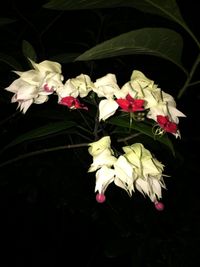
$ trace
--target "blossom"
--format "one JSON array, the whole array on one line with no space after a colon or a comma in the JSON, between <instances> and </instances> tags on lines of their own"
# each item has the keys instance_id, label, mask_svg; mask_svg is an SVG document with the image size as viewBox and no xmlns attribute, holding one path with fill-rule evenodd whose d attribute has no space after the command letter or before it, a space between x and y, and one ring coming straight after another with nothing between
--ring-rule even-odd
<instances>
[{"instance_id":1,"label":"blossom","mask_svg":"<svg viewBox=\"0 0 200 267\"><path fill-rule=\"evenodd\" d=\"M99 106L99 121L103 120L104 121L110 117L110 116L114 115L119 106L117 102L115 100L111 99L104 99L100 101Z\"/></svg>"},{"instance_id":2,"label":"blossom","mask_svg":"<svg viewBox=\"0 0 200 267\"><path fill-rule=\"evenodd\" d=\"M132 191L134 191L134 184L135 176L132 164L128 162L128 160L122 155L121 155L114 164L115 176L114 181L115 185L122 188L123 189L131 196L132 195Z\"/></svg>"},{"instance_id":3,"label":"blossom","mask_svg":"<svg viewBox=\"0 0 200 267\"><path fill-rule=\"evenodd\" d=\"M161 190L162 187L165 188L165 185L163 179L163 174L162 174L164 167L165 166L154 157L152 155L149 150L148 150L140 143L135 143L134 145L128 146L123 147L123 151L125 152L124 156L132 166L135 177L134 181L134 185L138 191L149 196L149 197L153 202L162 197Z\"/></svg>"},{"instance_id":4,"label":"blossom","mask_svg":"<svg viewBox=\"0 0 200 267\"><path fill-rule=\"evenodd\" d=\"M92 172L95 171L100 168L104 166L111 167L114 163L116 160L116 159L112 154L112 150L111 150L107 148L108 149L102 150L104 151L95 156L93 156L93 161L88 171L88 172Z\"/></svg>"},{"instance_id":5,"label":"blossom","mask_svg":"<svg viewBox=\"0 0 200 267\"><path fill-rule=\"evenodd\" d=\"M59 104L64 105L70 108L71 109L83 109L88 110L88 108L81 103L80 102L78 99L71 96L66 96L68 97L64 97L60 99Z\"/></svg>"},{"instance_id":6,"label":"blossom","mask_svg":"<svg viewBox=\"0 0 200 267\"><path fill-rule=\"evenodd\" d=\"M133 190L133 182L134 178L133 173L133 169L130 163L122 156L121 156L117 159L112 160L114 161L107 161L105 155L102 155L105 153L101 153L102 158L104 158L104 162L98 170L97 170L96 175L96 179L95 192L99 191L99 194L104 194L108 186L113 182L117 186L125 190L131 195L131 194ZM97 169L96 169L92 169L92 171Z\"/></svg>"},{"instance_id":7,"label":"blossom","mask_svg":"<svg viewBox=\"0 0 200 267\"><path fill-rule=\"evenodd\" d=\"M111 167L114 163L116 160L117 159L113 156L113 152L110 146L111 142L110 137L108 136L104 136L106 137L103 137L99 140L95 142L89 144L89 147L88 151L93 157L93 161L88 171L88 172L92 172L104 166L109 167Z\"/></svg>"},{"instance_id":8,"label":"blossom","mask_svg":"<svg viewBox=\"0 0 200 267\"><path fill-rule=\"evenodd\" d=\"M101 196L104 195L106 190L109 185L114 182L115 185L123 189L131 196L135 189L135 188L143 194L148 195L151 200L155 202L162 197L162 188L166 188L163 179L163 174L164 165L160 162L140 143L136 143L130 146L126 146L121 149L125 152L117 158L115 157L111 148L111 141L110 136L105 136L95 142L89 144L89 152L93 157L93 162L89 168L88 172L92 172L96 171L96 179L95 192L99 191L98 192Z\"/></svg>"},{"instance_id":9,"label":"blossom","mask_svg":"<svg viewBox=\"0 0 200 267\"><path fill-rule=\"evenodd\" d=\"M123 110L129 112L143 111L144 109L143 104L144 106L144 100L142 99L137 99L131 98L133 97L129 94L128 94L125 99L121 98L117 99L116 101L118 104L122 109Z\"/></svg>"},{"instance_id":10,"label":"blossom","mask_svg":"<svg viewBox=\"0 0 200 267\"><path fill-rule=\"evenodd\" d=\"M176 108L176 103L174 99L171 95L164 92L165 91L160 91L162 90L158 88L156 90L152 91L146 91L145 94L146 106L149 110L147 114L147 117L157 122L161 129L165 132L169 132L173 134L177 137L180 137L180 133L178 129L179 117L185 117L185 114L184 114Z\"/></svg>"},{"instance_id":11,"label":"blossom","mask_svg":"<svg viewBox=\"0 0 200 267\"><path fill-rule=\"evenodd\" d=\"M95 192L99 191L99 194L104 195L105 192L109 184L113 182L114 181L114 177L115 173L114 170L106 166L102 166L96 173L96 177Z\"/></svg>"},{"instance_id":12,"label":"blossom","mask_svg":"<svg viewBox=\"0 0 200 267\"><path fill-rule=\"evenodd\" d=\"M75 98L76 98L79 96L82 98L87 96L90 91L94 88L94 85L89 76L84 74L81 74L77 76L77 77L69 79L65 82L64 86L59 88L57 91L57 94L59 98L58 102L60 102L60 99L65 98L63 97L71 96Z\"/></svg>"},{"instance_id":13,"label":"blossom","mask_svg":"<svg viewBox=\"0 0 200 267\"><path fill-rule=\"evenodd\" d=\"M94 84L95 88L94 86L93 91L96 93L99 98L104 97L108 99L112 99L117 92L120 92L120 87L118 86L116 77L114 74L108 73L108 74L96 80L96 81Z\"/></svg>"},{"instance_id":14,"label":"blossom","mask_svg":"<svg viewBox=\"0 0 200 267\"><path fill-rule=\"evenodd\" d=\"M120 89L117 83L116 76L113 74L109 74L111 73L108 74L98 79L97 79L95 83L94 82L95 88L93 88L93 90L97 95L97 96L101 98L105 98L106 99L102 99L99 103L99 121L103 120L104 121L110 117L110 116L114 115L119 106L116 101L114 101L115 96L120 94Z\"/></svg>"},{"instance_id":15,"label":"blossom","mask_svg":"<svg viewBox=\"0 0 200 267\"><path fill-rule=\"evenodd\" d=\"M61 74L61 68L59 63L48 61L44 61L38 64L30 60L34 68L33 70L29 70L24 72L14 71L14 72L21 77L12 82L5 90L12 92L14 94L11 100L12 103L18 102L18 107L24 114L28 109L32 103L39 104L46 102L48 99L48 95L52 94L60 86L62 86L62 80L63 78Z\"/></svg>"},{"instance_id":16,"label":"blossom","mask_svg":"<svg viewBox=\"0 0 200 267\"><path fill-rule=\"evenodd\" d=\"M89 153L93 156L95 156L101 153L106 149L110 149L111 147L110 148L111 144L111 141L110 136L105 136L101 138L97 141L90 143L89 142L89 147L88 149Z\"/></svg>"},{"instance_id":17,"label":"blossom","mask_svg":"<svg viewBox=\"0 0 200 267\"><path fill-rule=\"evenodd\" d=\"M157 115L157 121L160 127L164 129L164 131L176 134L177 130L177 124L173 122L170 121L168 116Z\"/></svg>"},{"instance_id":18,"label":"blossom","mask_svg":"<svg viewBox=\"0 0 200 267\"><path fill-rule=\"evenodd\" d=\"M137 99L144 99L145 94L145 90L153 90L158 87L156 86L158 85L154 84L154 81L147 78L142 72L137 70L133 70L130 80L122 86L121 90L121 94L124 96L121 98L124 98L129 94L132 98Z\"/></svg>"}]
</instances>

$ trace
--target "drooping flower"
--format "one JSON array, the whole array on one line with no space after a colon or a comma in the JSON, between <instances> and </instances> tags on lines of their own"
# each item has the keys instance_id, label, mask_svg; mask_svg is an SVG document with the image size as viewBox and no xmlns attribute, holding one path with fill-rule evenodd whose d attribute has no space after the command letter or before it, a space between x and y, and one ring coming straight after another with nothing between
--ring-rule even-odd
<instances>
[{"instance_id":1,"label":"drooping flower","mask_svg":"<svg viewBox=\"0 0 200 267\"><path fill-rule=\"evenodd\" d=\"M165 188L165 185L163 179L163 174L162 174L164 167L165 166L154 157L152 155L149 150L145 149L143 145L139 143L135 143L134 145L122 147L125 153L124 156L132 166L135 178L134 181L134 185L138 191L149 196L149 197L154 203L158 198L159 200L162 196L161 188Z\"/></svg>"},{"instance_id":2,"label":"drooping flower","mask_svg":"<svg viewBox=\"0 0 200 267\"><path fill-rule=\"evenodd\" d=\"M93 157L93 161L88 171L88 172L92 172L104 166L109 167L110 167L113 165L116 160L116 159L113 154L113 152L110 146L111 143L110 136L105 136L103 137L97 141L89 144L89 148L88 151Z\"/></svg>"},{"instance_id":3,"label":"drooping flower","mask_svg":"<svg viewBox=\"0 0 200 267\"><path fill-rule=\"evenodd\" d=\"M96 177L95 192L97 192L102 195L104 195L107 188L114 180L115 171L112 169L106 166L102 166L96 173Z\"/></svg>"},{"instance_id":4,"label":"drooping flower","mask_svg":"<svg viewBox=\"0 0 200 267\"><path fill-rule=\"evenodd\" d=\"M135 176L132 164L122 155L121 155L114 164L115 175L114 182L117 186L125 190L131 197L133 190L134 192L134 181L136 177Z\"/></svg>"}]
</instances>

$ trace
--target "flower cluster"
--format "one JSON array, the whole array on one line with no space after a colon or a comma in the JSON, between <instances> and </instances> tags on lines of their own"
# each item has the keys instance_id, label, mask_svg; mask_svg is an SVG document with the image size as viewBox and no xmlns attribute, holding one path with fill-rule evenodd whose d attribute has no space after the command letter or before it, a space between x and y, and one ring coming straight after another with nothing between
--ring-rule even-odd
<instances>
[{"instance_id":1,"label":"flower cluster","mask_svg":"<svg viewBox=\"0 0 200 267\"><path fill-rule=\"evenodd\" d=\"M80 74L79 76L65 80L61 70L61 65L56 62L45 60L38 64L30 60L33 69L24 72L14 71L20 77L12 82L5 90L12 92L14 94L11 99L12 103L18 102L18 107L24 114L33 103L40 104L48 101L50 95L56 95L58 100L58 104L63 105L71 109L80 109L89 110L84 100L89 94L93 94L98 101L95 102L98 113L98 123L102 123L119 111L128 113L131 118L137 118L139 121L150 120L154 121L153 130L155 134L161 135L165 133L172 133L176 138L180 136L180 132L178 127L179 117L186 117L183 113L176 108L176 103L173 97L162 90L151 80L144 75L141 71L133 70L130 81L126 82L123 86L119 86L115 75L110 73L93 81L87 74ZM111 140L109 135L105 135L98 140L88 144L89 148L89 154L94 158L88 172L96 172L96 181L95 192L97 192L97 201L101 202L105 201L105 192L109 184L113 182L117 186L125 190L131 196L135 189L148 196L158 209L162 208L160 201L162 194L161 189L166 187L163 178L163 173L164 165L157 160L141 143L135 143L129 146L122 147L122 153L117 157L111 147Z\"/></svg>"},{"instance_id":2,"label":"flower cluster","mask_svg":"<svg viewBox=\"0 0 200 267\"><path fill-rule=\"evenodd\" d=\"M90 77L85 74L81 74L75 78L71 78L64 82L64 78L61 72L61 66L59 63L46 60L38 64L30 60L30 61L34 69L23 72L15 71L15 73L21 77L12 82L6 89L14 94L10 102L17 102L20 109L24 114L32 104L41 104L47 101L50 94L56 94L58 98L58 103L66 106L71 109L89 109L78 99L87 97L91 91L95 93L100 100L99 103L99 121L104 121L113 115L120 108L125 112L134 113L140 111L145 111L146 117L155 121L156 128L155 133L160 134L167 132L171 133L177 137L180 137L180 132L178 128L179 117L186 117L183 113L176 108L176 103L173 97L162 90L151 80L146 77L141 71L135 70L132 72L131 79L120 88L115 75L110 73L92 82Z\"/></svg>"},{"instance_id":3,"label":"flower cluster","mask_svg":"<svg viewBox=\"0 0 200 267\"><path fill-rule=\"evenodd\" d=\"M105 200L105 196L104 194L109 184L113 182L117 186L127 191L127 193L131 196L135 189L146 195L150 198L152 202L156 203L162 198L161 188L166 188L163 179L163 174L164 165L157 160L141 143L136 143L130 146L126 146L122 147L123 152L118 158L114 156L113 150L111 148L111 141L110 136L105 136L97 141L89 144L89 152L93 158L93 162L90 167L88 171L92 172L96 171L96 181L95 192L99 192L98 193L99 202L101 199Z\"/></svg>"}]
</instances>

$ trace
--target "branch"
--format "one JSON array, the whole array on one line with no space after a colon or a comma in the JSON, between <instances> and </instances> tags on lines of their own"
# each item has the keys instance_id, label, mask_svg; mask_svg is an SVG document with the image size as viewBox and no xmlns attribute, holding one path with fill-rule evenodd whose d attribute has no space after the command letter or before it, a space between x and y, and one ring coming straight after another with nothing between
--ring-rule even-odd
<instances>
[{"instance_id":1,"label":"branch","mask_svg":"<svg viewBox=\"0 0 200 267\"><path fill-rule=\"evenodd\" d=\"M133 134L127 137L123 138L121 138L117 139L117 142L125 142L140 135L143 133L135 133L137 134Z\"/></svg>"},{"instance_id":2,"label":"branch","mask_svg":"<svg viewBox=\"0 0 200 267\"><path fill-rule=\"evenodd\" d=\"M184 85L179 92L177 97L180 98L183 94L189 85L192 78L197 67L200 62L200 54L199 54L196 59L189 74L187 79Z\"/></svg>"},{"instance_id":3,"label":"branch","mask_svg":"<svg viewBox=\"0 0 200 267\"><path fill-rule=\"evenodd\" d=\"M84 147L86 147L90 144L86 143L83 143L79 144L67 145L61 146L50 148L44 149L31 152L24 154L21 155L17 157L4 162L0 164L0 167L2 167L9 164L16 162L23 159L37 155L42 154L49 152L61 150L68 149Z\"/></svg>"}]
</instances>

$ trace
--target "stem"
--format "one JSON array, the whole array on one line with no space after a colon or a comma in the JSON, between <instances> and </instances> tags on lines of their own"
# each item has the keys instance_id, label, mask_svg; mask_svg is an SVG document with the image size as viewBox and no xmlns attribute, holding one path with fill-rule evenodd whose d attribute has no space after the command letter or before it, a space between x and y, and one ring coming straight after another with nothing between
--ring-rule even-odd
<instances>
[{"instance_id":1,"label":"stem","mask_svg":"<svg viewBox=\"0 0 200 267\"><path fill-rule=\"evenodd\" d=\"M4 162L0 164L0 167L2 167L9 164L16 162L23 159L37 155L43 154L49 152L61 150L68 149L84 147L87 147L88 145L88 143L82 143L80 144L76 144L60 146L56 147L50 148L34 151L29 153L23 154L17 157Z\"/></svg>"},{"instance_id":2,"label":"stem","mask_svg":"<svg viewBox=\"0 0 200 267\"><path fill-rule=\"evenodd\" d=\"M137 134L133 134L127 137L123 138L121 138L117 139L117 142L125 142L138 136L142 134L140 133L135 133Z\"/></svg>"},{"instance_id":3,"label":"stem","mask_svg":"<svg viewBox=\"0 0 200 267\"><path fill-rule=\"evenodd\" d=\"M88 129L92 131L92 127L90 126L88 122L83 115L79 109L78 112L85 123L87 125Z\"/></svg>"},{"instance_id":4,"label":"stem","mask_svg":"<svg viewBox=\"0 0 200 267\"><path fill-rule=\"evenodd\" d=\"M95 118L95 124L93 133L94 133L95 140L98 140L99 137L98 136L99 120L99 111L97 107L97 110Z\"/></svg>"},{"instance_id":5,"label":"stem","mask_svg":"<svg viewBox=\"0 0 200 267\"><path fill-rule=\"evenodd\" d=\"M180 98L183 94L189 85L192 78L197 67L200 62L200 54L199 54L196 59L194 63L188 76L187 80L186 80L184 85L179 92L177 98Z\"/></svg>"},{"instance_id":6,"label":"stem","mask_svg":"<svg viewBox=\"0 0 200 267\"><path fill-rule=\"evenodd\" d=\"M200 84L200 81L195 81L197 82L193 82L189 84L188 83L188 87L194 86L198 84Z\"/></svg>"}]
</instances>

